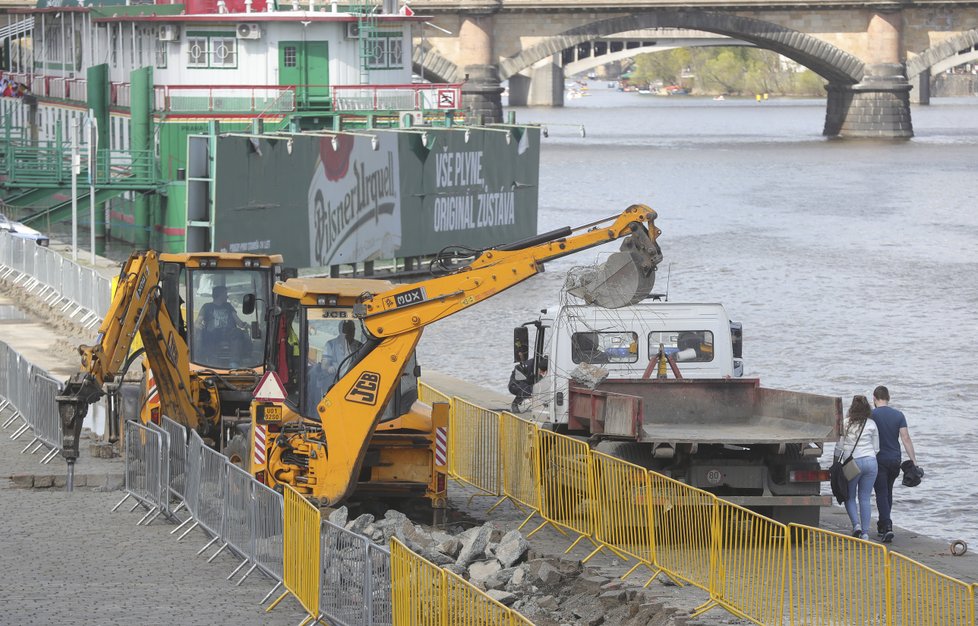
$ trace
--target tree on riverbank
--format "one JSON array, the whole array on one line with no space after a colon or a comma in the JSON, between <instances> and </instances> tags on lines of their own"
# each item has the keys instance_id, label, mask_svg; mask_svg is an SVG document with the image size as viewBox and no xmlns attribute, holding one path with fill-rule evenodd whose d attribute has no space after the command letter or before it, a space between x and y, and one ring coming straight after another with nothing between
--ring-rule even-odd
<instances>
[{"instance_id":1,"label":"tree on riverbank","mask_svg":"<svg viewBox=\"0 0 978 626\"><path fill-rule=\"evenodd\" d=\"M824 79L771 51L741 46L729 47L682 48L636 56L630 82L637 85L654 84L660 81L664 85L680 85L691 93L703 95L750 95L762 93L790 96L824 96Z\"/></svg>"}]
</instances>

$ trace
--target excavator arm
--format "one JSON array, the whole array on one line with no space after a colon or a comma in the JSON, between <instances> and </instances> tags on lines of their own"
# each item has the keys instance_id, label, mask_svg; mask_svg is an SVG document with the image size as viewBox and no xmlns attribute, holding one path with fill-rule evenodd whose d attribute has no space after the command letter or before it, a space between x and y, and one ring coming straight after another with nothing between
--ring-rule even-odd
<instances>
[{"instance_id":1,"label":"excavator arm","mask_svg":"<svg viewBox=\"0 0 978 626\"><path fill-rule=\"evenodd\" d=\"M149 251L144 253L133 253L124 266L110 308L99 329L94 346L80 346L81 368L66 383L57 399L62 426L62 453L70 465L78 458L81 427L89 406L106 394L105 385L122 376L136 333L140 334L159 390L163 412L195 427L198 416L191 389L188 348L166 311L160 295L160 262L157 252Z\"/></svg>"},{"instance_id":2,"label":"excavator arm","mask_svg":"<svg viewBox=\"0 0 978 626\"><path fill-rule=\"evenodd\" d=\"M619 306L646 297L653 286L656 266L661 260L661 252L655 240L660 233L654 224L656 213L644 205L633 205L619 215L575 229L566 228L502 247L486 250L465 268L448 275L394 288L378 294L364 293L354 311L373 337L374 346L326 393L317 408L323 431L321 439L307 439L309 464L308 480L315 481L312 492L332 505L347 497L355 485L370 440L381 414L426 326L481 302L543 271L543 263L625 237L621 252L626 258L608 259L614 271L599 270L582 289L599 302L621 300L614 294L623 288L631 293Z\"/></svg>"}]
</instances>

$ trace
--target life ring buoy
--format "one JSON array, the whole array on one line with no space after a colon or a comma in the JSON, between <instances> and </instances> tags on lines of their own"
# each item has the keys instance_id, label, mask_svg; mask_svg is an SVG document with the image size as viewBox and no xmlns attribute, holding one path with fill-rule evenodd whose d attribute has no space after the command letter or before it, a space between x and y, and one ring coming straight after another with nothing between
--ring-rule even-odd
<instances>
[{"instance_id":1,"label":"life ring buoy","mask_svg":"<svg viewBox=\"0 0 978 626\"><path fill-rule=\"evenodd\" d=\"M968 547L966 542L962 540L954 540L950 545L950 551L953 556L962 556L967 553Z\"/></svg>"}]
</instances>

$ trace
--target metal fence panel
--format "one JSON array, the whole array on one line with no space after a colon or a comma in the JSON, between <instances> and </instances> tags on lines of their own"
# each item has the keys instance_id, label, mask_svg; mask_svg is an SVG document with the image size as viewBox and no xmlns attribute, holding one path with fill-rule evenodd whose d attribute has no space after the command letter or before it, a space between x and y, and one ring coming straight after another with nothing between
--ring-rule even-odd
<instances>
[{"instance_id":1,"label":"metal fence panel","mask_svg":"<svg viewBox=\"0 0 978 626\"><path fill-rule=\"evenodd\" d=\"M794 524L790 524L789 529L791 541L789 546L790 606L790 624L867 624L882 623L887 613L887 591L888 577L882 574L886 571L887 551L885 546L825 530Z\"/></svg>"},{"instance_id":2,"label":"metal fence panel","mask_svg":"<svg viewBox=\"0 0 978 626\"><path fill-rule=\"evenodd\" d=\"M592 452L594 499L596 513L595 536L598 541L613 548L616 552L630 556L636 560L636 564L629 573L642 564L652 569L655 558L652 530L650 526L651 514L648 496L650 492L649 472L644 468L599 452Z\"/></svg>"},{"instance_id":3,"label":"metal fence panel","mask_svg":"<svg viewBox=\"0 0 978 626\"><path fill-rule=\"evenodd\" d=\"M226 482L224 494L224 509L222 517L221 534L222 540L238 554L251 561L254 554L253 537L254 511L253 488L255 481L249 473L227 461L226 457L221 454L226 473Z\"/></svg>"},{"instance_id":4,"label":"metal fence panel","mask_svg":"<svg viewBox=\"0 0 978 626\"><path fill-rule=\"evenodd\" d=\"M161 419L161 427L169 436L170 441L169 450L169 478L168 482L170 493L181 501L185 500L186 491L187 457L188 452L187 445L187 430L181 425L164 415Z\"/></svg>"},{"instance_id":5,"label":"metal fence panel","mask_svg":"<svg viewBox=\"0 0 978 626\"><path fill-rule=\"evenodd\" d=\"M195 512L195 519L213 536L219 536L223 528L225 494L227 487L227 473L225 461L226 457L204 445L201 449L201 466L199 489L197 504L199 509Z\"/></svg>"},{"instance_id":6,"label":"metal fence panel","mask_svg":"<svg viewBox=\"0 0 978 626\"><path fill-rule=\"evenodd\" d=\"M510 499L535 511L540 510L540 495L538 469L537 425L506 412L500 414L500 445L502 460L502 493Z\"/></svg>"},{"instance_id":7,"label":"metal fence panel","mask_svg":"<svg viewBox=\"0 0 978 626\"><path fill-rule=\"evenodd\" d=\"M499 414L456 397L452 399L449 423L449 471L451 476L491 495L500 495L499 430Z\"/></svg>"},{"instance_id":8,"label":"metal fence panel","mask_svg":"<svg viewBox=\"0 0 978 626\"><path fill-rule=\"evenodd\" d=\"M656 565L675 577L708 591L713 560L713 528L716 497L708 493L657 473L649 472L649 488L650 524L653 531Z\"/></svg>"},{"instance_id":9,"label":"metal fence panel","mask_svg":"<svg viewBox=\"0 0 978 626\"><path fill-rule=\"evenodd\" d=\"M29 410L33 415L33 426L36 436L52 450L60 450L62 446L62 424L55 398L63 387L59 382L45 375L41 369L35 366L31 368L31 373L29 377L31 394Z\"/></svg>"},{"instance_id":10,"label":"metal fence panel","mask_svg":"<svg viewBox=\"0 0 978 626\"><path fill-rule=\"evenodd\" d=\"M787 563L787 547L788 535L786 526L742 507L718 499L715 518L716 526L714 533L716 556L710 579L711 599L733 613L762 624L782 624L784 610L784 580Z\"/></svg>"},{"instance_id":11,"label":"metal fence panel","mask_svg":"<svg viewBox=\"0 0 978 626\"><path fill-rule=\"evenodd\" d=\"M950 626L972 626L976 623L975 606L972 586L941 573L900 554L889 552L889 559L891 583L890 623L902 626L930 624Z\"/></svg>"},{"instance_id":12,"label":"metal fence panel","mask_svg":"<svg viewBox=\"0 0 978 626\"><path fill-rule=\"evenodd\" d=\"M292 593L311 617L318 617L320 600L320 577L322 569L321 554L321 515L319 509L304 499L302 495L290 486L286 485L284 494L283 581L288 593ZM275 604L285 597L284 593Z\"/></svg>"},{"instance_id":13,"label":"metal fence panel","mask_svg":"<svg viewBox=\"0 0 978 626\"><path fill-rule=\"evenodd\" d=\"M442 402L451 404L451 397L436 390L432 387L419 379L418 384L418 397L420 401L430 405L436 402Z\"/></svg>"},{"instance_id":14,"label":"metal fence panel","mask_svg":"<svg viewBox=\"0 0 978 626\"><path fill-rule=\"evenodd\" d=\"M204 444L202 439L196 431L191 431L187 454L187 466L185 489L185 500L188 509L194 519L199 519L201 491L201 480Z\"/></svg>"},{"instance_id":15,"label":"metal fence panel","mask_svg":"<svg viewBox=\"0 0 978 626\"><path fill-rule=\"evenodd\" d=\"M165 491L162 460L163 452L162 442L163 436L162 431L152 429L132 421L126 422L125 441L125 488L128 495L116 507L130 497L135 499L153 512L162 509L162 498Z\"/></svg>"},{"instance_id":16,"label":"metal fence panel","mask_svg":"<svg viewBox=\"0 0 978 626\"><path fill-rule=\"evenodd\" d=\"M283 526L284 510L283 495L262 484L256 482L254 495L255 501L255 534L254 561L261 570L276 580L281 582L283 578Z\"/></svg>"},{"instance_id":17,"label":"metal fence panel","mask_svg":"<svg viewBox=\"0 0 978 626\"><path fill-rule=\"evenodd\" d=\"M369 612L372 605L369 600L371 569L368 565L368 547L369 541L365 536L354 533L324 520L321 529L321 545L323 556L320 601L320 613L326 617L329 623L344 626L357 626L370 624Z\"/></svg>"},{"instance_id":18,"label":"metal fence panel","mask_svg":"<svg viewBox=\"0 0 978 626\"><path fill-rule=\"evenodd\" d=\"M509 609L451 571L444 571L443 583L445 590L445 604L444 611L448 624L455 625L460 624L485 625L506 624L509 620Z\"/></svg>"},{"instance_id":19,"label":"metal fence panel","mask_svg":"<svg viewBox=\"0 0 978 626\"><path fill-rule=\"evenodd\" d=\"M393 622L394 626L451 626L443 614L443 594L444 588L443 571L435 565L415 554L395 538L391 541L391 568L392 590Z\"/></svg>"},{"instance_id":20,"label":"metal fence panel","mask_svg":"<svg viewBox=\"0 0 978 626\"><path fill-rule=\"evenodd\" d=\"M370 626L392 626L391 579L391 561L390 552L382 547L369 542L368 547L368 560L370 568L370 586L368 599L371 609L371 617Z\"/></svg>"},{"instance_id":21,"label":"metal fence panel","mask_svg":"<svg viewBox=\"0 0 978 626\"><path fill-rule=\"evenodd\" d=\"M572 530L579 534L575 544L583 538L592 536L594 532L593 510L591 505L593 500L590 451L587 443L548 431L538 430L541 515L547 522ZM535 534L543 524L529 534Z\"/></svg>"}]
</instances>

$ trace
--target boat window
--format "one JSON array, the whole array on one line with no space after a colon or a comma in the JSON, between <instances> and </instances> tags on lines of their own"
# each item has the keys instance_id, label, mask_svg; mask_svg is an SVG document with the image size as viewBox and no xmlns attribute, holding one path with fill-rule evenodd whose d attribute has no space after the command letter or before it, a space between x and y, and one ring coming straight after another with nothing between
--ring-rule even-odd
<instances>
[{"instance_id":1,"label":"boat window","mask_svg":"<svg viewBox=\"0 0 978 626\"><path fill-rule=\"evenodd\" d=\"M655 359L658 354L660 344L662 345L667 355L676 355L677 361L682 362L711 362L714 357L714 337L712 332L707 330L688 330L674 331L662 331L649 333L648 353L650 360Z\"/></svg>"},{"instance_id":2,"label":"boat window","mask_svg":"<svg viewBox=\"0 0 978 626\"><path fill-rule=\"evenodd\" d=\"M210 43L212 52L211 67L228 68L233 68L237 66L237 57L236 52L237 40L234 38L211 38Z\"/></svg>"},{"instance_id":3,"label":"boat window","mask_svg":"<svg viewBox=\"0 0 978 626\"><path fill-rule=\"evenodd\" d=\"M283 63L284 67L293 68L297 66L297 50L296 46L285 46L283 53Z\"/></svg>"},{"instance_id":4,"label":"boat window","mask_svg":"<svg viewBox=\"0 0 978 626\"><path fill-rule=\"evenodd\" d=\"M571 338L571 353L573 363L608 364L606 363L632 363L637 361L637 334L633 332L598 332L590 331L574 333Z\"/></svg>"},{"instance_id":5,"label":"boat window","mask_svg":"<svg viewBox=\"0 0 978 626\"><path fill-rule=\"evenodd\" d=\"M196 37L187 39L188 49L188 67L207 67L207 38Z\"/></svg>"},{"instance_id":6,"label":"boat window","mask_svg":"<svg viewBox=\"0 0 978 626\"><path fill-rule=\"evenodd\" d=\"M375 33L369 39L366 60L368 69L398 69L404 67L403 52L403 41L401 32L392 32L388 33Z\"/></svg>"}]
</instances>

